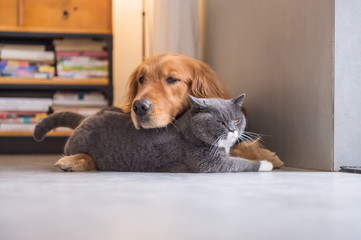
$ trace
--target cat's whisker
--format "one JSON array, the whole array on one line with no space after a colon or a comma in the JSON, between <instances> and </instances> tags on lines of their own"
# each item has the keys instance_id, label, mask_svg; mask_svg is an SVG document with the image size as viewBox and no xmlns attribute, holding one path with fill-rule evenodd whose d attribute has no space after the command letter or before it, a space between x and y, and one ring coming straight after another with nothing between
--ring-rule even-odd
<instances>
[{"instance_id":1,"label":"cat's whisker","mask_svg":"<svg viewBox=\"0 0 361 240\"><path fill-rule=\"evenodd\" d=\"M260 136L247 133L243 133L243 135L253 138L260 138Z\"/></svg>"},{"instance_id":2,"label":"cat's whisker","mask_svg":"<svg viewBox=\"0 0 361 240\"><path fill-rule=\"evenodd\" d=\"M226 134L224 134L220 135L211 145L210 143L211 147L212 147L216 145L220 139L226 137Z\"/></svg>"},{"instance_id":3,"label":"cat's whisker","mask_svg":"<svg viewBox=\"0 0 361 240\"><path fill-rule=\"evenodd\" d=\"M172 122L170 123L176 128L179 133L180 131L176 125Z\"/></svg>"},{"instance_id":4,"label":"cat's whisker","mask_svg":"<svg viewBox=\"0 0 361 240\"><path fill-rule=\"evenodd\" d=\"M245 145L247 149L256 150L256 148L250 139L246 138L245 135L242 134L241 139L242 141L246 142Z\"/></svg>"},{"instance_id":5,"label":"cat's whisker","mask_svg":"<svg viewBox=\"0 0 361 240\"><path fill-rule=\"evenodd\" d=\"M263 136L270 137L271 135L262 134L248 131L244 131L244 133L245 133L256 136Z\"/></svg>"},{"instance_id":6,"label":"cat's whisker","mask_svg":"<svg viewBox=\"0 0 361 240\"><path fill-rule=\"evenodd\" d=\"M243 134L242 137L247 140L250 141L254 141L255 139L251 136L249 136L245 134Z\"/></svg>"},{"instance_id":7,"label":"cat's whisker","mask_svg":"<svg viewBox=\"0 0 361 240\"><path fill-rule=\"evenodd\" d=\"M218 148L218 144L219 140L227 136L226 134L223 134L219 136L210 146L210 150L211 150L209 154L212 158L213 158L216 153L216 152Z\"/></svg>"},{"instance_id":8,"label":"cat's whisker","mask_svg":"<svg viewBox=\"0 0 361 240\"><path fill-rule=\"evenodd\" d=\"M222 136L222 135L219 137L211 144L209 150L210 148L210 152L209 155L212 156L213 156L218 148L217 144L220 138L221 140Z\"/></svg>"},{"instance_id":9,"label":"cat's whisker","mask_svg":"<svg viewBox=\"0 0 361 240\"><path fill-rule=\"evenodd\" d=\"M245 136L240 136L241 141L244 142L248 142L249 140L244 137ZM246 145L247 147L248 149L248 145Z\"/></svg>"},{"instance_id":10,"label":"cat's whisker","mask_svg":"<svg viewBox=\"0 0 361 240\"><path fill-rule=\"evenodd\" d=\"M266 136L267 135L259 134L251 132L244 131L243 134L244 135L245 135L254 139L254 140L258 140L262 142L263 142L263 140L262 136Z\"/></svg>"},{"instance_id":11,"label":"cat's whisker","mask_svg":"<svg viewBox=\"0 0 361 240\"><path fill-rule=\"evenodd\" d=\"M176 119L168 114L165 114L171 119L173 120L169 122L171 123L169 124L171 124L176 128L179 133L180 131L177 126L172 122L174 121L178 121Z\"/></svg>"},{"instance_id":12,"label":"cat's whisker","mask_svg":"<svg viewBox=\"0 0 361 240\"><path fill-rule=\"evenodd\" d=\"M253 143L254 141L264 143L264 141L262 137L258 136L257 137L249 136L246 134L243 135L246 136L247 136L251 138Z\"/></svg>"},{"instance_id":13,"label":"cat's whisker","mask_svg":"<svg viewBox=\"0 0 361 240\"><path fill-rule=\"evenodd\" d=\"M246 135L243 135L243 138L247 141L252 142L256 140L251 137Z\"/></svg>"},{"instance_id":14,"label":"cat's whisker","mask_svg":"<svg viewBox=\"0 0 361 240\"><path fill-rule=\"evenodd\" d=\"M252 149L256 151L258 150L256 149L258 149L260 145L259 145L258 141L250 141L245 145L250 149L251 148Z\"/></svg>"}]
</instances>

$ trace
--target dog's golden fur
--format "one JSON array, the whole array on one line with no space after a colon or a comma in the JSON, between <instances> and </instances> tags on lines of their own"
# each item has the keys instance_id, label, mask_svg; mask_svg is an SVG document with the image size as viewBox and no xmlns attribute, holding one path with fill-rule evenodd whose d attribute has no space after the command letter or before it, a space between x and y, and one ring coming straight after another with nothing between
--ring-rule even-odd
<instances>
[{"instance_id":1,"label":"dog's golden fur","mask_svg":"<svg viewBox=\"0 0 361 240\"><path fill-rule=\"evenodd\" d=\"M229 92L221 83L212 69L205 63L184 55L171 53L150 57L142 63L134 70L129 79L127 90L123 104L120 106L124 112L130 113L134 124L136 128L152 128L165 127L179 115L185 112L189 107L188 94L202 98L230 98ZM284 164L279 159L276 154L264 148L257 141L252 142L244 142L232 148L231 154L237 156L252 160L267 160L273 163L274 167L280 167ZM88 162L94 160L88 155L76 156L79 154L66 157L66 169L61 167L61 159L57 162L57 166L65 170L76 171L84 171L95 170L95 165ZM134 101L146 99L152 104L152 108L146 117L138 118L132 108ZM177 81L173 83L166 83L169 76ZM74 168L72 169L71 165L72 158L74 162ZM81 165L79 159L81 159ZM84 167L81 167L83 163Z\"/></svg>"},{"instance_id":2,"label":"dog's golden fur","mask_svg":"<svg viewBox=\"0 0 361 240\"><path fill-rule=\"evenodd\" d=\"M184 55L176 54L164 54L148 58L134 70L129 79L129 83L124 104L121 108L126 112L131 114L135 126L145 128L155 128L164 127L174 120L176 116L186 111L189 107L188 94L201 98L229 98L229 93L225 87L220 83L212 69L204 63ZM132 109L133 101L147 98L152 104L152 110L147 117L147 121L138 122L136 116ZM173 84L166 84L166 78L171 77L180 81ZM138 81L142 77L144 82L142 84Z\"/></svg>"}]
</instances>

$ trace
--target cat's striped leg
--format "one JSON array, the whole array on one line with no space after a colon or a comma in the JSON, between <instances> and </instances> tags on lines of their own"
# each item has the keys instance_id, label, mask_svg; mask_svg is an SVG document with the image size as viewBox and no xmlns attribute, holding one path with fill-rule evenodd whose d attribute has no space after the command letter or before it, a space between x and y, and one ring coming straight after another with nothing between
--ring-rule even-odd
<instances>
[{"instance_id":1,"label":"cat's striped leg","mask_svg":"<svg viewBox=\"0 0 361 240\"><path fill-rule=\"evenodd\" d=\"M92 171L96 170L96 166L94 160L90 155L82 153L78 153L80 154L76 154L63 157L56 162L54 166L59 168L65 171L72 171L76 172L87 171Z\"/></svg>"}]
</instances>

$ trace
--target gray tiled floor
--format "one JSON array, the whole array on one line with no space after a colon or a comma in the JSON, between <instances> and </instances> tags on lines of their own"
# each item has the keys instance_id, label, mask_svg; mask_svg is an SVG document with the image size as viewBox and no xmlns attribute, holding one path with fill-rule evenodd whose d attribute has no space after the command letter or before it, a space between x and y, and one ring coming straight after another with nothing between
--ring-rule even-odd
<instances>
[{"instance_id":1,"label":"gray tiled floor","mask_svg":"<svg viewBox=\"0 0 361 240\"><path fill-rule=\"evenodd\" d=\"M223 240L232 239L361 239L361 175L341 173L313 172L284 170L268 173L198 174L138 173L104 172L76 173L61 172L52 167L58 156L0 156L0 240L21 239L102 239L219 239Z\"/></svg>"}]
</instances>

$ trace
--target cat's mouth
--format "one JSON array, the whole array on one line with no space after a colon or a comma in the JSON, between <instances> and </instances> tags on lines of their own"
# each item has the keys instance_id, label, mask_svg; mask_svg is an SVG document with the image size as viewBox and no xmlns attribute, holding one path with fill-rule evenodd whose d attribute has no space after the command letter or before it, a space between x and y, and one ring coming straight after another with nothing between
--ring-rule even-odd
<instances>
[{"instance_id":1,"label":"cat's mouth","mask_svg":"<svg viewBox=\"0 0 361 240\"><path fill-rule=\"evenodd\" d=\"M238 140L239 136L238 131L233 131L235 132L229 132L227 136L227 140L232 143L232 145Z\"/></svg>"},{"instance_id":2,"label":"cat's mouth","mask_svg":"<svg viewBox=\"0 0 361 240\"><path fill-rule=\"evenodd\" d=\"M237 141L239 137L239 135L238 131L233 131L235 132L229 132L226 137L220 140L219 141L218 145L221 147L229 148L233 146Z\"/></svg>"}]
</instances>

